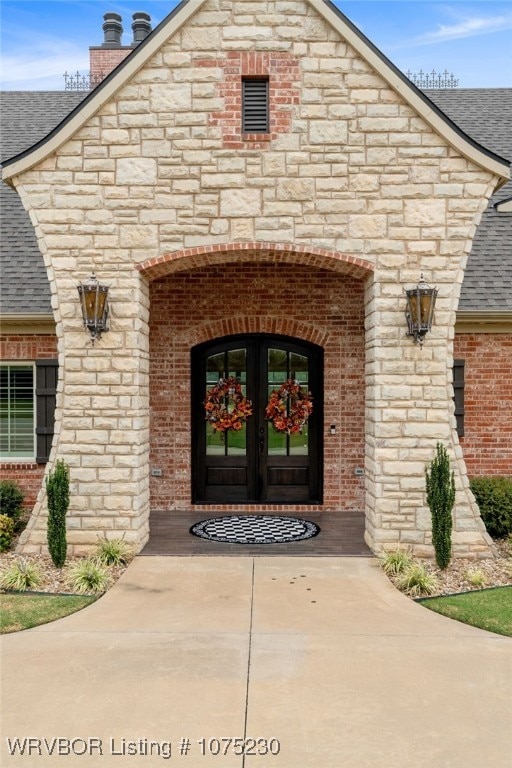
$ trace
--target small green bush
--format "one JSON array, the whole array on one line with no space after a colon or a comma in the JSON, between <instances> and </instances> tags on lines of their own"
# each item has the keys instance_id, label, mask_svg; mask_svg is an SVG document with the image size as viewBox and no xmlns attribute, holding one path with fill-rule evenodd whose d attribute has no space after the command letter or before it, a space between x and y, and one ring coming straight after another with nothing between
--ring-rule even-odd
<instances>
[{"instance_id":1,"label":"small green bush","mask_svg":"<svg viewBox=\"0 0 512 768\"><path fill-rule=\"evenodd\" d=\"M471 479L470 486L479 507L481 516L489 535L494 538L502 538L512 533L512 478L496 476L490 477L478 477Z\"/></svg>"},{"instance_id":2,"label":"small green bush","mask_svg":"<svg viewBox=\"0 0 512 768\"><path fill-rule=\"evenodd\" d=\"M0 482L0 511L2 515L6 515L16 523L19 519L22 513L22 507L24 499L24 495L22 491L14 481L8 480L4 480Z\"/></svg>"},{"instance_id":3,"label":"small green bush","mask_svg":"<svg viewBox=\"0 0 512 768\"><path fill-rule=\"evenodd\" d=\"M390 576L394 576L404 572L412 563L412 558L405 550L396 550L386 554L381 561L381 566L386 574Z\"/></svg>"},{"instance_id":4,"label":"small green bush","mask_svg":"<svg viewBox=\"0 0 512 768\"><path fill-rule=\"evenodd\" d=\"M57 460L55 470L49 474L46 480L48 507L47 539L49 552L55 567L60 568L65 564L67 550L66 527L66 516L69 505L69 468L63 460Z\"/></svg>"},{"instance_id":5,"label":"small green bush","mask_svg":"<svg viewBox=\"0 0 512 768\"><path fill-rule=\"evenodd\" d=\"M8 516L4 514L0 514L0 552L3 552L9 549L13 539L14 533L15 524L13 519Z\"/></svg>"},{"instance_id":6,"label":"small green bush","mask_svg":"<svg viewBox=\"0 0 512 768\"><path fill-rule=\"evenodd\" d=\"M465 577L468 582L474 587L482 588L486 586L487 581L485 573L479 569L470 569L465 572Z\"/></svg>"},{"instance_id":7,"label":"small green bush","mask_svg":"<svg viewBox=\"0 0 512 768\"><path fill-rule=\"evenodd\" d=\"M24 591L38 586L41 582L41 573L37 565L24 558L15 561L0 574L0 588L13 591Z\"/></svg>"},{"instance_id":8,"label":"small green bush","mask_svg":"<svg viewBox=\"0 0 512 768\"><path fill-rule=\"evenodd\" d=\"M133 548L121 538L115 539L101 539L98 544L94 553L93 558L103 565L110 566L115 566L126 565L132 559L134 552Z\"/></svg>"},{"instance_id":9,"label":"small green bush","mask_svg":"<svg viewBox=\"0 0 512 768\"><path fill-rule=\"evenodd\" d=\"M90 558L73 562L67 569L66 578L66 582L73 592L80 594L93 594L105 592L112 582L112 578L107 568L94 559Z\"/></svg>"},{"instance_id":10,"label":"small green bush","mask_svg":"<svg viewBox=\"0 0 512 768\"><path fill-rule=\"evenodd\" d=\"M422 595L430 595L434 593L438 586L438 582L435 576L427 571L424 565L419 563L414 563L396 578L395 584L400 590L413 597L418 597Z\"/></svg>"}]
</instances>

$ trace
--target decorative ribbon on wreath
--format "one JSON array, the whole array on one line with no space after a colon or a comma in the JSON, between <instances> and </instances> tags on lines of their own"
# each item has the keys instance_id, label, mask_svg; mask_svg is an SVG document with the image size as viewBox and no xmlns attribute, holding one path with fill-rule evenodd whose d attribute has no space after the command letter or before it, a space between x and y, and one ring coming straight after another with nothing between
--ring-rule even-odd
<instances>
[{"instance_id":1,"label":"decorative ribbon on wreath","mask_svg":"<svg viewBox=\"0 0 512 768\"><path fill-rule=\"evenodd\" d=\"M243 395L242 388L237 378L231 376L220 380L217 384L208 391L204 404L206 414L205 418L211 424L214 431L224 434L228 431L237 431L241 430L248 417L253 413L251 401Z\"/></svg>"},{"instance_id":2,"label":"decorative ribbon on wreath","mask_svg":"<svg viewBox=\"0 0 512 768\"><path fill-rule=\"evenodd\" d=\"M289 379L283 383L279 389L272 392L265 412L265 418L272 422L274 429L278 432L283 432L290 435L301 431L313 410L312 398L309 392L303 390L297 380Z\"/></svg>"}]
</instances>

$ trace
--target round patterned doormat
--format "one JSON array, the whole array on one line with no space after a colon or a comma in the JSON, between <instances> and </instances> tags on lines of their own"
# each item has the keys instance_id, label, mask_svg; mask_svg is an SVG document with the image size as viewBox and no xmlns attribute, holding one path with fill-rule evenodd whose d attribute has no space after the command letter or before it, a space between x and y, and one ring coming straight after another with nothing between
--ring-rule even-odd
<instances>
[{"instance_id":1,"label":"round patterned doormat","mask_svg":"<svg viewBox=\"0 0 512 768\"><path fill-rule=\"evenodd\" d=\"M204 520L191 527L190 533L201 538L218 542L240 544L275 544L299 541L314 537L321 531L320 527L309 521L298 518L282 516L260 515L234 515Z\"/></svg>"}]
</instances>

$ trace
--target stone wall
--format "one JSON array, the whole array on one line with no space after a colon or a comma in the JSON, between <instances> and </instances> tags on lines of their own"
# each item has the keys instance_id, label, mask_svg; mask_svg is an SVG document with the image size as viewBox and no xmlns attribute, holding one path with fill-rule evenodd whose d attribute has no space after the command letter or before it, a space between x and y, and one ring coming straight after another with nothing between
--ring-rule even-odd
<instances>
[{"instance_id":1,"label":"stone wall","mask_svg":"<svg viewBox=\"0 0 512 768\"><path fill-rule=\"evenodd\" d=\"M147 538L149 499L148 323L150 315L148 279L134 267L182 249L237 243L269 241L288 246L298 264L309 249L321 248L334 254L363 259L376 269L365 285L366 369L366 489L367 541L377 551L402 545L431 555L429 516L425 506L423 473L439 439L448 446L457 474L456 553L487 554L489 545L467 486L466 470L454 431L451 383L453 326L463 272L474 232L494 184L493 176L456 152L305 2L210 0L122 87L55 153L15 181L32 217L51 280L62 374L55 455L72 462L74 481L71 512L71 543L79 551L95 542L98 532L123 533L140 546ZM269 138L240 136L243 147L227 147L225 129L228 59L248 51L291 62L282 87L288 95L278 111L290 113ZM111 330L92 348L82 327L75 285L94 269L99 279L111 285ZM434 327L422 351L405 336L403 289L416 284L421 273L440 289ZM24 546L38 548L42 540L36 522Z\"/></svg>"}]
</instances>

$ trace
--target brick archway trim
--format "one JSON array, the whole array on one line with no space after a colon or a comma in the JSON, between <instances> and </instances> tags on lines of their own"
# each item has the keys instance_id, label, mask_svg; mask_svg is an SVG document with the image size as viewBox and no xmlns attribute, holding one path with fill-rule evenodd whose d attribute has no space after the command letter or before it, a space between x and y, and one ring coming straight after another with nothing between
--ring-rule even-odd
<instances>
[{"instance_id":1,"label":"brick archway trim","mask_svg":"<svg viewBox=\"0 0 512 768\"><path fill-rule=\"evenodd\" d=\"M374 271L375 265L365 259L318 247L281 243L259 242L231 242L190 248L164 254L136 265L137 270L144 274L150 281L178 272L219 264L223 264L235 261L277 263L300 263L313 267L337 272L359 279L365 279Z\"/></svg>"},{"instance_id":2,"label":"brick archway trim","mask_svg":"<svg viewBox=\"0 0 512 768\"><path fill-rule=\"evenodd\" d=\"M179 339L188 347L192 347L202 343L227 336L253 334L269 334L275 336L287 336L299 339L324 347L327 341L329 334L328 330L322 327L285 317L260 316L262 315L248 316L243 315L226 318L213 322L202 323L191 327L187 330L186 337Z\"/></svg>"}]
</instances>

